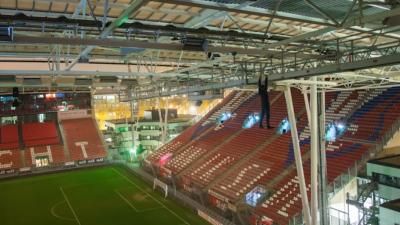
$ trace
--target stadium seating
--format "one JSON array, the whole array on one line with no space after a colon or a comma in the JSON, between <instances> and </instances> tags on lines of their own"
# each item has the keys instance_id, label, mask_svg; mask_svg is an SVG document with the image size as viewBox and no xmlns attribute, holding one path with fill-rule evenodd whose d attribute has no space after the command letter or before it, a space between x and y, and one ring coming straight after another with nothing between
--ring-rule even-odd
<instances>
[{"instance_id":1,"label":"stadium seating","mask_svg":"<svg viewBox=\"0 0 400 225\"><path fill-rule=\"evenodd\" d=\"M369 101L364 103L364 105L360 108L351 116L350 120L350 124L355 124L354 129L349 130L345 133L344 137L349 138L355 141L368 141L373 143L381 137L386 130L399 116L398 112L400 108L399 88L391 88L387 90L374 90L368 98Z\"/></svg>"},{"instance_id":2,"label":"stadium seating","mask_svg":"<svg viewBox=\"0 0 400 225\"><path fill-rule=\"evenodd\" d=\"M228 198L231 202L235 202L241 196L246 193L257 185L264 182L267 177L271 177L269 173L275 173L281 170L284 161L287 157L287 152L288 144L290 141L290 134L284 134L274 139L268 144L257 150L253 156L240 165L235 170L231 170L227 177L213 185L212 190ZM256 127L248 130L250 133L241 140L242 143L246 143L251 142L257 144L251 148L254 148L262 143L258 138L265 140L272 137L275 133L275 130L263 130ZM270 107L273 109L271 113L271 123L275 125L280 123L287 115L285 98L283 95ZM293 91L293 98L295 101L294 109L298 112L304 107L303 98L299 91Z\"/></svg>"},{"instance_id":3,"label":"stadium seating","mask_svg":"<svg viewBox=\"0 0 400 225\"><path fill-rule=\"evenodd\" d=\"M60 140L58 136L56 125L54 122L46 122L44 123L27 123L23 124L22 128L23 134L23 141L26 147L45 145L48 145L59 144L59 140Z\"/></svg>"},{"instance_id":4,"label":"stadium seating","mask_svg":"<svg viewBox=\"0 0 400 225\"><path fill-rule=\"evenodd\" d=\"M44 156L48 157L49 161L49 163L54 164L61 164L67 161L66 160L64 153L64 147L61 145L47 145L45 146L38 146L30 147L25 150L25 162L27 166L34 166L35 164L35 157L40 156Z\"/></svg>"},{"instance_id":5,"label":"stadium seating","mask_svg":"<svg viewBox=\"0 0 400 225\"><path fill-rule=\"evenodd\" d=\"M208 192L211 204L219 205L222 210L228 208L220 204L221 200L234 204L241 202L246 194L258 185L263 185L272 191L272 195L256 208L253 213L268 217L278 224L288 224L290 219L301 212L302 206L294 162L293 146L290 133L279 135L272 130L255 128L242 129L242 123L250 113L259 111L260 107L258 96L254 95L247 98L235 107L232 118L226 121L220 126L203 133L194 139L186 138L187 133L177 137L178 147L168 144L160 149L167 148L177 149L164 167L180 177L182 186L189 191L191 185ZM326 123L342 121L346 126L347 130L334 141L327 142L327 177L328 183L333 182L341 173L345 172L371 148L376 144L395 120L399 119L400 93L398 88L392 88L385 90L366 90L335 92L326 92ZM304 106L303 96L299 91L293 90L293 97L301 148L308 192L310 188L309 180L310 161L308 152L310 148L310 132ZM272 124L276 126L287 117L285 99L282 94L271 107L272 111L271 118ZM216 117L214 113L213 118L203 119L201 125L209 126ZM198 129L202 127L198 124L188 129L192 134L197 132L190 129ZM174 151L167 149L162 154Z\"/></svg>"},{"instance_id":6,"label":"stadium seating","mask_svg":"<svg viewBox=\"0 0 400 225\"><path fill-rule=\"evenodd\" d=\"M16 169L20 168L22 165L20 155L20 150L18 149L10 149L8 150L0 150L0 172L3 171L7 170Z\"/></svg>"},{"instance_id":7,"label":"stadium seating","mask_svg":"<svg viewBox=\"0 0 400 225\"><path fill-rule=\"evenodd\" d=\"M246 116L250 113L259 111L259 106L256 105L260 103L259 102L253 92L243 92L241 102L235 109L232 113L232 118L222 124L199 138L190 146L183 151L178 154L167 164L167 168L177 173L181 172L183 170L194 161L198 161L200 157L204 156L205 153L214 151L215 147L222 143L221 140L225 140L225 139L230 137L238 131L242 130L242 123ZM195 151L189 151L193 149ZM237 139L238 137L233 138Z\"/></svg>"},{"instance_id":8,"label":"stadium seating","mask_svg":"<svg viewBox=\"0 0 400 225\"><path fill-rule=\"evenodd\" d=\"M71 160L80 160L89 159L102 158L106 156L106 151L102 143L101 137L99 135L95 122L92 118L80 118L78 119L70 119L61 121L62 128L64 131L65 137L69 152L70 152Z\"/></svg>"},{"instance_id":9,"label":"stadium seating","mask_svg":"<svg viewBox=\"0 0 400 225\"><path fill-rule=\"evenodd\" d=\"M253 93L251 92L234 92L232 98L221 107L219 109L214 111L202 124L202 126L204 126L210 123L214 123L222 112L233 112L244 102L248 99L253 96Z\"/></svg>"},{"instance_id":10,"label":"stadium seating","mask_svg":"<svg viewBox=\"0 0 400 225\"><path fill-rule=\"evenodd\" d=\"M223 128L217 131L222 132L237 133L229 142L225 143L213 154L205 158L201 159L202 163L198 163L199 166L192 168L185 173L186 179L190 179L198 185L205 186L211 182L215 177L229 169L231 165L240 160L243 156L247 154L274 134L274 130L264 129L259 129L257 123L254 127L247 129L242 129L243 122L250 113L259 112L260 106L260 100L258 96L254 96L240 106L236 113L237 115L223 124ZM197 146L201 145L203 149L211 150L214 145L227 137L216 134L216 136L221 138L215 138L215 143L212 142L209 137L204 137L203 143L199 140ZM285 114L278 108L272 112L271 123L273 124L278 124ZM282 94L274 104L275 105L280 106L285 101ZM270 98L274 98L278 93L271 94ZM207 146L204 142L209 143Z\"/></svg>"},{"instance_id":11,"label":"stadium seating","mask_svg":"<svg viewBox=\"0 0 400 225\"><path fill-rule=\"evenodd\" d=\"M18 148L19 146L18 130L18 126L14 124L10 124L12 125L5 125L0 127L0 150L3 149L7 150L12 149Z\"/></svg>"},{"instance_id":12,"label":"stadium seating","mask_svg":"<svg viewBox=\"0 0 400 225\"><path fill-rule=\"evenodd\" d=\"M374 90L368 93L364 91L354 92L348 96L348 100L344 101L341 107L329 113L338 112L345 110L344 115L340 115L334 119L345 117L347 112L351 111L355 105L353 99L359 101L364 100L363 104L348 118L349 128L343 136L334 142L328 143L327 152L327 179L329 184L342 173L347 171L349 167L354 166L355 162L361 159L362 155L366 153L370 147L372 147L385 132L395 120L400 118L399 112L400 102L399 88L391 88L387 90ZM274 221L279 224L288 224L290 219L301 212L302 205L295 170L273 186L275 193L257 208L257 213L261 215L265 215ZM310 178L309 172L310 168L310 163L307 159L303 164L306 178L308 192L310 186L309 182Z\"/></svg>"},{"instance_id":13,"label":"stadium seating","mask_svg":"<svg viewBox=\"0 0 400 225\"><path fill-rule=\"evenodd\" d=\"M235 106L243 103L238 101L244 101L252 94L248 92L243 93L243 92L232 91L227 97L198 122L194 125L186 130L180 135L176 138L170 142L166 144L148 156L146 160L153 163L158 164L161 157L167 154L176 154L183 146L193 140L197 140L201 137L204 139L210 138L212 136L202 137L206 130L211 129L215 123L219 113L225 110L233 110ZM228 105L230 108L224 107Z\"/></svg>"}]
</instances>

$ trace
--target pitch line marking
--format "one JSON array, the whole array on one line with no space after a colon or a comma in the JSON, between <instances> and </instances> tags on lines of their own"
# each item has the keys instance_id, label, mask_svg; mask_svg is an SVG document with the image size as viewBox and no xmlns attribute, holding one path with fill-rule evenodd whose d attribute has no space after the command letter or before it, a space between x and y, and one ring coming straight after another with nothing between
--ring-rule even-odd
<instances>
[{"instance_id":1,"label":"pitch line marking","mask_svg":"<svg viewBox=\"0 0 400 225\"><path fill-rule=\"evenodd\" d=\"M148 195L151 198L162 206L179 219L183 221L185 224L190 225L187 221L170 209L164 204L144 190L132 181L127 177L114 168L112 168L114 171L130 183L134 185L136 187L141 191Z\"/></svg>"},{"instance_id":2,"label":"pitch line marking","mask_svg":"<svg viewBox=\"0 0 400 225\"><path fill-rule=\"evenodd\" d=\"M64 197L64 198L66 201L74 216L78 224L81 225L81 223L78 218L75 212L75 211L69 201L62 187L60 187L60 189Z\"/></svg>"},{"instance_id":3,"label":"pitch line marking","mask_svg":"<svg viewBox=\"0 0 400 225\"><path fill-rule=\"evenodd\" d=\"M135 206L134 208L133 204L120 193L119 192L118 190L114 190L117 195L121 197L120 198L126 202L129 206L137 212L139 212L139 211Z\"/></svg>"},{"instance_id":4,"label":"pitch line marking","mask_svg":"<svg viewBox=\"0 0 400 225\"><path fill-rule=\"evenodd\" d=\"M122 189L115 189L114 191L130 206L138 213L148 212L149 211L153 211L155 210L165 208L163 207L154 207L141 210L139 210L124 196L118 191Z\"/></svg>"},{"instance_id":5,"label":"pitch line marking","mask_svg":"<svg viewBox=\"0 0 400 225\"><path fill-rule=\"evenodd\" d=\"M56 213L55 212L55 208L56 208L63 203L67 202L64 200L60 202L59 202L52 206L52 207L50 211L53 216L59 219L71 221L72 221L76 220L73 218L69 218L61 216Z\"/></svg>"}]
</instances>

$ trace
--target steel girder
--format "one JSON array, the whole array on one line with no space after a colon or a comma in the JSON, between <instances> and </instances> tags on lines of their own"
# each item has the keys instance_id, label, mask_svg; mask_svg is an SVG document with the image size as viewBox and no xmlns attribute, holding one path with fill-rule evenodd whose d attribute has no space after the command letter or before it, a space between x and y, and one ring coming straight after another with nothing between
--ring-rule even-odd
<instances>
[{"instance_id":1,"label":"steel girder","mask_svg":"<svg viewBox=\"0 0 400 225\"><path fill-rule=\"evenodd\" d=\"M122 24L127 20L129 19L130 15L146 3L149 1L147 0L137 0L135 1L129 5L129 7L125 9L121 15L109 25L102 31L99 37L100 39L107 38L111 33L111 32ZM79 59L83 57L87 57L87 55L96 47L94 46L88 46L83 50L82 50L80 54L73 60L65 70L71 70L76 63L78 63Z\"/></svg>"},{"instance_id":2,"label":"steel girder","mask_svg":"<svg viewBox=\"0 0 400 225\"><path fill-rule=\"evenodd\" d=\"M259 74L267 74L269 80L274 82L283 80L303 78L327 74L336 74L341 72L352 71L385 66L392 65L400 63L400 45L397 44L389 46L379 46L363 51L350 53L346 55L342 55L334 60L308 60L297 62L290 62L279 65L275 65L271 67L261 63L249 63L248 68L251 68L251 71L246 71L243 66L237 73L230 76L223 77L223 80L210 80L202 85L190 84L182 86L171 87L167 89L158 90L155 86L150 89L142 90L136 89L132 97L134 99L144 99L157 97L191 93L192 92L234 87L238 87L249 84L256 84ZM260 71L261 67L265 70Z\"/></svg>"}]
</instances>

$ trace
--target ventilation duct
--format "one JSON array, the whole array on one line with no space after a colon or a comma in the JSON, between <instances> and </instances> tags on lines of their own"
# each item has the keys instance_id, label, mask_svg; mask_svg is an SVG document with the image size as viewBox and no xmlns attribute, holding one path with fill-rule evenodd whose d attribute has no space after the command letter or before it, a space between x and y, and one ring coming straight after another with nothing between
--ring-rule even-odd
<instances>
[{"instance_id":1,"label":"ventilation duct","mask_svg":"<svg viewBox=\"0 0 400 225\"><path fill-rule=\"evenodd\" d=\"M13 75L3 75L1 76L0 77L0 83L15 83L16 81L16 77Z\"/></svg>"},{"instance_id":2,"label":"ventilation duct","mask_svg":"<svg viewBox=\"0 0 400 225\"><path fill-rule=\"evenodd\" d=\"M114 76L103 76L99 78L99 82L102 83L116 83L118 82L118 78Z\"/></svg>"},{"instance_id":3,"label":"ventilation duct","mask_svg":"<svg viewBox=\"0 0 400 225\"><path fill-rule=\"evenodd\" d=\"M183 45L183 50L192 51L207 51L208 45L208 40L207 40L203 38L188 37L184 37L181 41Z\"/></svg>"},{"instance_id":4,"label":"ventilation duct","mask_svg":"<svg viewBox=\"0 0 400 225\"><path fill-rule=\"evenodd\" d=\"M122 78L121 85L126 86L134 86L138 85L138 83L136 79L123 79Z\"/></svg>"},{"instance_id":5,"label":"ventilation duct","mask_svg":"<svg viewBox=\"0 0 400 225\"><path fill-rule=\"evenodd\" d=\"M12 27L4 26L0 26L0 42L9 42L13 41L13 29Z\"/></svg>"},{"instance_id":6,"label":"ventilation duct","mask_svg":"<svg viewBox=\"0 0 400 225\"><path fill-rule=\"evenodd\" d=\"M89 86L92 85L92 80L90 79L76 78L75 81L75 85Z\"/></svg>"},{"instance_id":7,"label":"ventilation duct","mask_svg":"<svg viewBox=\"0 0 400 225\"><path fill-rule=\"evenodd\" d=\"M26 85L40 85L42 84L41 79L42 78L23 78L23 84Z\"/></svg>"}]
</instances>

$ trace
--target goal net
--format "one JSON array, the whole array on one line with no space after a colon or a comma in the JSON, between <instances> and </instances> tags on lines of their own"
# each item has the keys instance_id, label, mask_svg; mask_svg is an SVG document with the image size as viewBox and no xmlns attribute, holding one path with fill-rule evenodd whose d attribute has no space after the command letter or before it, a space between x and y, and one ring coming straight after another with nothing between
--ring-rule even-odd
<instances>
[{"instance_id":1,"label":"goal net","mask_svg":"<svg viewBox=\"0 0 400 225\"><path fill-rule=\"evenodd\" d=\"M154 190L158 187L162 189L160 190L163 190L165 194L165 198L167 198L168 194L168 185L156 178L154 178L153 185L153 190Z\"/></svg>"}]
</instances>

